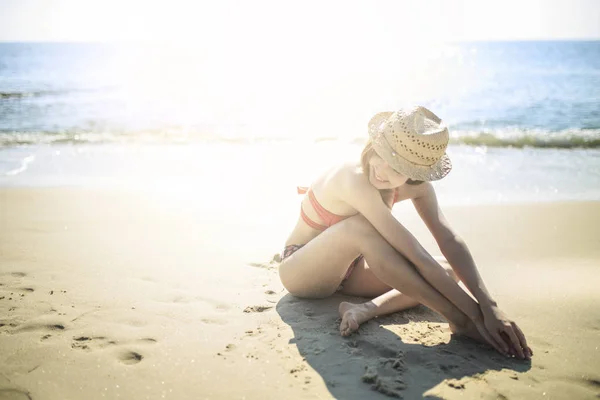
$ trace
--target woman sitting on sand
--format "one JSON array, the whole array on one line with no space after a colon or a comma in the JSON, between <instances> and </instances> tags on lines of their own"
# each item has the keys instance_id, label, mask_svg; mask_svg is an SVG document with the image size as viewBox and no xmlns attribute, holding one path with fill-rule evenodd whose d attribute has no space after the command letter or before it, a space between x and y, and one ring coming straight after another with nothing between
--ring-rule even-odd
<instances>
[{"instance_id":1,"label":"woman sitting on sand","mask_svg":"<svg viewBox=\"0 0 600 400\"><path fill-rule=\"evenodd\" d=\"M362 153L360 162L351 162L331 168L313 182L301 204L301 217L286 242L279 269L280 279L287 290L296 297L323 298L338 292L348 295L375 298L363 304L340 303L339 311L341 316L340 333L346 336L357 330L360 324L374 317L401 311L421 303L438 312L448 320L452 331L489 344L504 355L529 359L532 353L520 328L501 311L488 292L465 243L451 228L440 210L431 181L443 178L451 170L451 163L445 152L449 138L448 130L437 116L423 106L414 109L380 113L372 118L368 126L370 138ZM393 203L410 199L435 239L446 259L434 259L391 213ZM456 282L459 277L477 300L473 300Z\"/></svg>"}]
</instances>

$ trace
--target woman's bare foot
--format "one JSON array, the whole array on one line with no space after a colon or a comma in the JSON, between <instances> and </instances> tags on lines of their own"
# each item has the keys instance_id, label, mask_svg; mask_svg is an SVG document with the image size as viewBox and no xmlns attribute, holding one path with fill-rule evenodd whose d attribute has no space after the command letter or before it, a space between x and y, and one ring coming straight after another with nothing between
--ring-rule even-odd
<instances>
[{"instance_id":1,"label":"woman's bare foot","mask_svg":"<svg viewBox=\"0 0 600 400\"><path fill-rule=\"evenodd\" d=\"M499 349L495 344L485 329L484 325L480 330L472 320L467 318L464 323L460 324L449 323L450 328L453 334L456 334L462 336L466 336L477 341L481 343L486 344L494 348L502 354L507 355Z\"/></svg>"},{"instance_id":2,"label":"woman's bare foot","mask_svg":"<svg viewBox=\"0 0 600 400\"><path fill-rule=\"evenodd\" d=\"M371 307L369 307L365 304L355 304L347 302L341 302L339 308L339 313L342 319L339 329L342 336L348 336L357 330L361 324L372 318L370 314Z\"/></svg>"},{"instance_id":3,"label":"woman's bare foot","mask_svg":"<svg viewBox=\"0 0 600 400\"><path fill-rule=\"evenodd\" d=\"M450 328L453 334L461 336L466 336L479 342L487 344L487 340L481 335L474 324L469 320L464 324L460 325L449 323Z\"/></svg>"}]
</instances>

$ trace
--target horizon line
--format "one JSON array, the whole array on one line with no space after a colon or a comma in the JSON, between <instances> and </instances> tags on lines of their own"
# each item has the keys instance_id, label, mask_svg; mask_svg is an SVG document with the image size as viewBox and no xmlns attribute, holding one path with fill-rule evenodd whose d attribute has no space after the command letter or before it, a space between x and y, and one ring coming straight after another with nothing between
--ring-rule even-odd
<instances>
[{"instance_id":1,"label":"horizon line","mask_svg":"<svg viewBox=\"0 0 600 400\"><path fill-rule=\"evenodd\" d=\"M87 40L61 40L27 39L12 40L0 39L0 43L30 43L49 44L51 43L62 44L143 44L182 43L188 42L188 40L181 40L177 41L169 40ZM442 40L438 41L430 40L426 42L443 43L458 43L481 42L548 42L571 41L600 41L600 37L559 37L557 38L498 38L476 39L464 39Z\"/></svg>"}]
</instances>

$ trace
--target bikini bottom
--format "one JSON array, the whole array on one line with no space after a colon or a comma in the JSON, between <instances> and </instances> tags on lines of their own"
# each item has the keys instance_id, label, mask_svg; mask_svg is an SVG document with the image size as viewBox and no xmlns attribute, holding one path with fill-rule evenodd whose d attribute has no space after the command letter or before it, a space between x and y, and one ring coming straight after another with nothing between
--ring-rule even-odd
<instances>
[{"instance_id":1,"label":"bikini bottom","mask_svg":"<svg viewBox=\"0 0 600 400\"><path fill-rule=\"evenodd\" d=\"M343 287L343 282L347 280L350 276L353 270L364 257L363 255L359 255L357 258L352 261L348 268L342 281L342 285L338 289L339 292ZM285 247L281 255L281 261L285 260L285 259L304 246L304 244L299 245L293 244Z\"/></svg>"}]
</instances>

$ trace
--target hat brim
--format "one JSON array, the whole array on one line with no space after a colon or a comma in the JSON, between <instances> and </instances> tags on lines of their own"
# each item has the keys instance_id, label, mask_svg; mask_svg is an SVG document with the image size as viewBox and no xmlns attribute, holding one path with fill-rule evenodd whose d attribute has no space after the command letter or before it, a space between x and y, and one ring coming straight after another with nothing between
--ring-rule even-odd
<instances>
[{"instance_id":1,"label":"hat brim","mask_svg":"<svg viewBox=\"0 0 600 400\"><path fill-rule=\"evenodd\" d=\"M405 159L394 151L389 144L381 134L379 128L394 112L381 112L372 117L369 123L369 135L371 139L373 148L379 156L383 159L397 172L413 180L428 181L435 181L443 178L452 170L452 165L449 157L445 154L435 163L429 166L417 165Z\"/></svg>"},{"instance_id":2,"label":"hat brim","mask_svg":"<svg viewBox=\"0 0 600 400\"><path fill-rule=\"evenodd\" d=\"M373 132L374 130L378 129L380 125L388 119L393 113L388 111L386 112L381 112L374 115L371 119L368 124L369 132Z\"/></svg>"}]
</instances>

